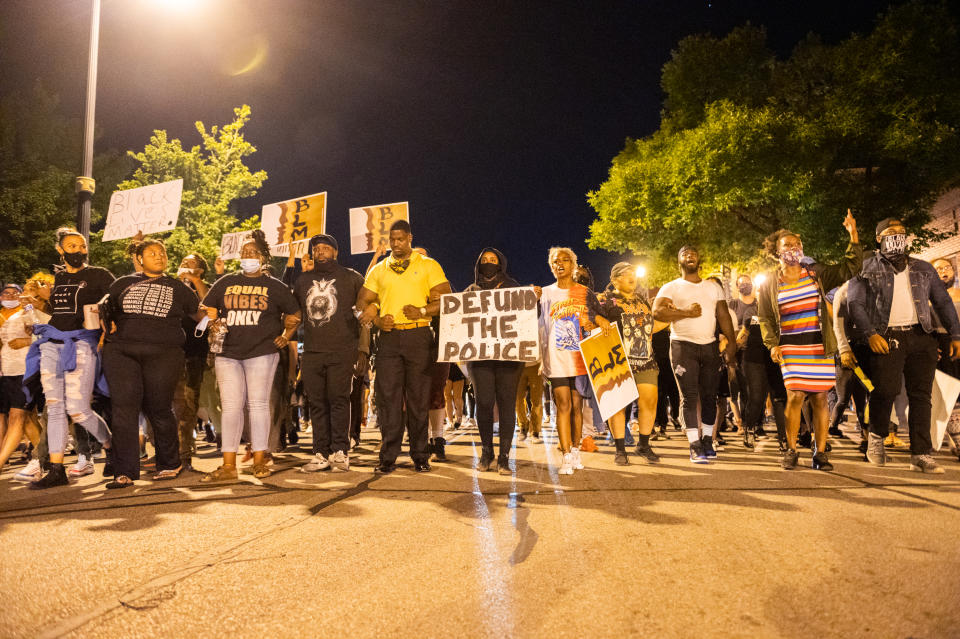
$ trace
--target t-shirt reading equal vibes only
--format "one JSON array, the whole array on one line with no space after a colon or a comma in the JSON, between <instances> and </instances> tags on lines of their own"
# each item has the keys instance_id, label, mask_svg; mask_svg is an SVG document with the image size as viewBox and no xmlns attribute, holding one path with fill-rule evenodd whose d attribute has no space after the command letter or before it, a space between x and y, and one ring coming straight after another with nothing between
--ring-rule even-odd
<instances>
[{"instance_id":1,"label":"t-shirt reading equal vibes only","mask_svg":"<svg viewBox=\"0 0 960 639\"><path fill-rule=\"evenodd\" d=\"M541 347L544 375L549 378L573 377L587 373L579 348L581 337L581 318L588 318L590 297L596 305L596 298L588 288L579 284L574 284L564 290L554 284L543 288L540 300L540 309Z\"/></svg>"},{"instance_id":2,"label":"t-shirt reading equal vibes only","mask_svg":"<svg viewBox=\"0 0 960 639\"><path fill-rule=\"evenodd\" d=\"M203 301L206 306L217 308L219 317L225 320L228 331L221 356L233 359L245 359L273 353L278 351L273 341L283 330L282 315L299 312L299 306L292 292L280 281L268 275L249 277L242 274L231 274L221 277L210 289Z\"/></svg>"}]
</instances>

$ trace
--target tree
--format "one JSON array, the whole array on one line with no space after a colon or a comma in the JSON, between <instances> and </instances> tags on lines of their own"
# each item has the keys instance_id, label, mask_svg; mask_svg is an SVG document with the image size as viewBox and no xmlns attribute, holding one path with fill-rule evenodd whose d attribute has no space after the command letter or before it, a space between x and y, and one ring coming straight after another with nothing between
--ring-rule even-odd
<instances>
[{"instance_id":1,"label":"tree","mask_svg":"<svg viewBox=\"0 0 960 639\"><path fill-rule=\"evenodd\" d=\"M236 200L255 195L268 176L264 170L253 172L244 164L244 158L255 152L256 148L244 138L242 130L250 118L250 106L244 105L234 109L234 120L221 128L215 125L208 130L202 122L195 122L202 143L186 150L179 139L170 139L165 130L155 130L143 151L127 153L138 164L131 178L119 183L116 189L125 190L182 178L184 183L177 227L169 232L157 235L164 239L171 262L171 268L175 270L179 258L193 252L201 253L210 261L218 254L222 235L238 229L238 217L233 207ZM105 266L119 274L131 270L125 254L127 241L102 242L103 230L94 233L92 246L97 264ZM242 223L242 228L256 228L258 219L255 215Z\"/></svg>"},{"instance_id":2,"label":"tree","mask_svg":"<svg viewBox=\"0 0 960 639\"><path fill-rule=\"evenodd\" d=\"M747 25L720 39L696 35L683 40L663 70L662 85L666 94L660 129L646 139L628 139L624 150L614 159L607 180L587 198L599 216L591 226L590 247L639 252L654 260L654 278L674 277L676 249L687 242L701 245L709 260L744 267L758 267L762 237L782 227L801 233L806 252L824 260L839 256L846 242L841 223L848 206L858 218L864 242L872 243L874 222L889 216L900 217L923 245L932 235L923 229L931 203L944 191L958 184L960 173L960 80L953 71L960 63L956 23L945 5L913 2L881 14L872 32L831 46L811 35L798 44L788 59L779 61L766 47L764 30Z\"/></svg>"}]
</instances>

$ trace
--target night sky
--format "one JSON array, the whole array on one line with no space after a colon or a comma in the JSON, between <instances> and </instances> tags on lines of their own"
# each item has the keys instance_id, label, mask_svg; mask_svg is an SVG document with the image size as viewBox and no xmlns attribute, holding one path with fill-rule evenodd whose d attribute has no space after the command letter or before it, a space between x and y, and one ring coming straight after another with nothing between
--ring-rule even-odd
<instances>
[{"instance_id":1,"label":"night sky","mask_svg":"<svg viewBox=\"0 0 960 639\"><path fill-rule=\"evenodd\" d=\"M191 123L222 124L232 120L232 107L249 103L253 116L245 135L259 150L247 160L252 169L265 169L269 176L259 194L236 204L244 217L257 213L264 204L328 190L328 230L342 243L341 261L362 270L370 256L349 257L347 211L349 207L410 200L414 240L438 259L457 289L472 281L472 267L480 248L492 244L506 253L513 276L522 283L548 283L547 250L551 245L570 245L604 285L616 255L586 249L585 241L593 213L584 195L604 181L611 161L629 137L643 137L657 130L661 104L660 71L678 41L686 35L707 32L720 36L748 21L767 27L770 44L783 57L810 30L832 43L869 29L887 2L672 1L584 2L242 0L103 0L97 110L98 149L142 150L153 128L164 128L188 147L200 142ZM0 4L0 90L27 90L37 78L61 97L65 116L82 118L90 10L90 0L3 0Z\"/></svg>"}]
</instances>

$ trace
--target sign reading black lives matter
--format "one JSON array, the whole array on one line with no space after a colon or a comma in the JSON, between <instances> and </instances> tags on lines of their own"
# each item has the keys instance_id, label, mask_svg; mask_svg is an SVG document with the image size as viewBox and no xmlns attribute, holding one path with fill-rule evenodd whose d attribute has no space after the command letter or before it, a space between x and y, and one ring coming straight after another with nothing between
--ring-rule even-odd
<instances>
[{"instance_id":1,"label":"sign reading black lives matter","mask_svg":"<svg viewBox=\"0 0 960 639\"><path fill-rule=\"evenodd\" d=\"M539 342L537 312L538 299L533 288L506 288L442 295L441 306L438 362L457 362L491 360L518 361L533 362L539 358Z\"/></svg>"}]
</instances>

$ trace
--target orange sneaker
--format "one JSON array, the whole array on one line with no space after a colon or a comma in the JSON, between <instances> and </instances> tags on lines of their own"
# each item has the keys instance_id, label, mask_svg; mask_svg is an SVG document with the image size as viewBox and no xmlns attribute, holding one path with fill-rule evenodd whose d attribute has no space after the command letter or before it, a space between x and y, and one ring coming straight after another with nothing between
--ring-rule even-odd
<instances>
[{"instance_id":1,"label":"orange sneaker","mask_svg":"<svg viewBox=\"0 0 960 639\"><path fill-rule=\"evenodd\" d=\"M588 452L597 452L598 448L592 436L587 436L582 439L579 447L581 451Z\"/></svg>"}]
</instances>

